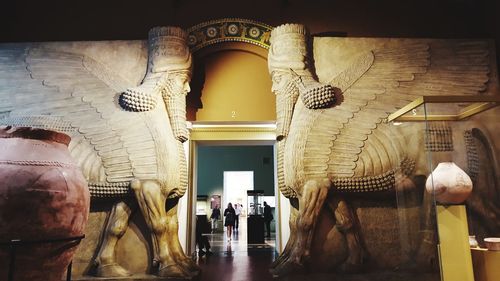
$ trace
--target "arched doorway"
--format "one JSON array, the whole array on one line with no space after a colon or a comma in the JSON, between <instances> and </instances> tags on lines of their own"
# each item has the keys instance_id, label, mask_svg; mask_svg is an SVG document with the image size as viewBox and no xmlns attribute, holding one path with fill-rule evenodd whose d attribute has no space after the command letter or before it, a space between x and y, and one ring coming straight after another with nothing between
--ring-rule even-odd
<instances>
[{"instance_id":1,"label":"arched doorway","mask_svg":"<svg viewBox=\"0 0 500 281\"><path fill-rule=\"evenodd\" d=\"M186 249L188 253L193 253L195 249L195 238L197 186L197 170L198 152L200 147L216 146L270 146L275 151L274 145L275 135L275 98L271 90L271 81L267 67L267 54L269 34L272 28L266 25L247 20L235 19L222 19L201 24L189 29L190 46L193 53L195 67L191 86L192 90L188 97L188 119L192 124L191 136L189 146L189 155L190 187L187 196L187 210ZM275 217L277 234L276 245L277 249L281 251L283 243L278 237L280 217L278 213ZM272 188L275 196L279 194L274 180ZM276 197L276 211L279 207L280 199ZM274 156L269 160L275 164Z\"/></svg>"}]
</instances>

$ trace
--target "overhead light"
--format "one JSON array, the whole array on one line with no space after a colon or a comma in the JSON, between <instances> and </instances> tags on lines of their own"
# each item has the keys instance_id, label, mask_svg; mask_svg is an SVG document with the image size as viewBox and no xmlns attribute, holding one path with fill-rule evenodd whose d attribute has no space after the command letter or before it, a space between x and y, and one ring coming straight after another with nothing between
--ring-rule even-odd
<instances>
[{"instance_id":1,"label":"overhead light","mask_svg":"<svg viewBox=\"0 0 500 281\"><path fill-rule=\"evenodd\" d=\"M188 129L207 128L236 128L234 127L243 128L267 128L276 129L276 126L277 127L275 122L189 122L188 120L187 125Z\"/></svg>"}]
</instances>

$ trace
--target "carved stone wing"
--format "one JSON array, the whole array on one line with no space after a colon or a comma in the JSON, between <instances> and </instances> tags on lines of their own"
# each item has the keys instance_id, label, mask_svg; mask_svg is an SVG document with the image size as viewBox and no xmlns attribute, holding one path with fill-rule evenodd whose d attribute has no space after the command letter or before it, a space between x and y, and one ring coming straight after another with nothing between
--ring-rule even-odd
<instances>
[{"instance_id":1,"label":"carved stone wing","mask_svg":"<svg viewBox=\"0 0 500 281\"><path fill-rule=\"evenodd\" d=\"M399 165L401 148L406 146L388 134L389 130L376 130L389 124L380 124L391 113L421 95L475 95L485 90L489 77L488 43L483 41L404 40L397 42L390 42L379 48L373 50L374 61L370 68L363 72L363 66L353 73L364 73L357 80L355 76L342 74L331 80L334 87L345 88L338 105L326 109L316 117L315 124L311 130L305 153L312 163L311 167L319 168L331 178L358 177L380 175ZM314 169L304 171L308 174L322 173ZM343 77L355 77L346 81ZM354 71L349 67L347 71Z\"/></svg>"},{"instance_id":2,"label":"carved stone wing","mask_svg":"<svg viewBox=\"0 0 500 281\"><path fill-rule=\"evenodd\" d=\"M100 188L98 192L111 194L91 194L95 196L115 196L119 193L128 193L128 182L135 177L154 177L156 172L155 161L154 144L146 125L139 114L123 111L117 103L117 94L133 84L120 77L98 62L84 55L54 51L26 46L7 45L0 48L0 123L21 126L32 126L63 131L71 136L70 150L91 186L105 186L110 188Z\"/></svg>"}]
</instances>

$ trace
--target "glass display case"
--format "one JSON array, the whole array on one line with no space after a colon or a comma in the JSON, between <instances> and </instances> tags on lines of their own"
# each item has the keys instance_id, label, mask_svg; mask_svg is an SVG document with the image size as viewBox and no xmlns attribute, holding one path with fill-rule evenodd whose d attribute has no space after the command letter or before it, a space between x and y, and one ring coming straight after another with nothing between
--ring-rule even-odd
<instances>
[{"instance_id":1,"label":"glass display case","mask_svg":"<svg viewBox=\"0 0 500 281\"><path fill-rule=\"evenodd\" d=\"M247 244L259 244L264 243L264 223L263 210L264 194L263 190L247 190L247 208L248 212L247 225Z\"/></svg>"},{"instance_id":2,"label":"glass display case","mask_svg":"<svg viewBox=\"0 0 500 281\"><path fill-rule=\"evenodd\" d=\"M263 210L264 194L263 190L248 190L247 193L247 205L248 215L258 215L262 216L263 214Z\"/></svg>"},{"instance_id":3,"label":"glass display case","mask_svg":"<svg viewBox=\"0 0 500 281\"><path fill-rule=\"evenodd\" d=\"M499 96L422 96L390 115L387 120L400 135L408 148L405 156L413 159L415 163L411 173L413 178L420 177L420 188L424 190L420 211L424 216L420 218L421 233L424 237L423 241L436 248L436 252L441 280L490 281L489 276L498 276L500 271L496 265L500 260L500 252L488 248L488 241L496 237L500 237L500 174L498 161L500 154L495 148L500 148L500 121ZM399 187L396 179L397 198L407 198L404 183ZM400 227L411 229L406 218L399 216ZM404 207L405 200L398 200L398 208Z\"/></svg>"},{"instance_id":4,"label":"glass display case","mask_svg":"<svg viewBox=\"0 0 500 281\"><path fill-rule=\"evenodd\" d=\"M197 196L196 207L196 215L204 215L206 216L208 214L207 209L207 200L208 196L204 195L199 195Z\"/></svg>"}]
</instances>

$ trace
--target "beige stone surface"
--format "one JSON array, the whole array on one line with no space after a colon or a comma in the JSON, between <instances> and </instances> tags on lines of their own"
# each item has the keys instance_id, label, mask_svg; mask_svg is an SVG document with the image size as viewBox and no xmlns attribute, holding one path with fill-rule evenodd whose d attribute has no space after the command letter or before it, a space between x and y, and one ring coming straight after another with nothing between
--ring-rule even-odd
<instances>
[{"instance_id":1,"label":"beige stone surface","mask_svg":"<svg viewBox=\"0 0 500 281\"><path fill-rule=\"evenodd\" d=\"M436 152L426 151L425 123L394 124L385 122L388 115L422 95L497 95L498 84L492 42L487 40L463 40L368 38L311 38L302 25L284 24L272 30L269 57L269 71L273 80L273 90L277 96L278 181L280 191L290 199L294 208L290 219L291 235L285 250L272 267L272 273L279 276L317 267L322 270L359 271L361 266L366 269L417 268L422 271L437 271L437 238L431 198L423 193L425 179L435 161L453 158L456 153L462 162L472 155L464 145L463 134L467 125L446 125L451 130L445 138L433 138ZM436 109L427 107L427 113L438 114L438 110L457 110L463 105L441 104ZM325 103L333 92L337 101L333 104ZM416 108L415 114L425 114L424 108ZM318 95L310 95L311 89ZM441 146L448 148L440 151Z\"/></svg>"},{"instance_id":2,"label":"beige stone surface","mask_svg":"<svg viewBox=\"0 0 500 281\"><path fill-rule=\"evenodd\" d=\"M157 27L150 30L148 41L72 42L7 44L0 46L0 123L9 125L37 127L65 132L72 137L69 149L88 182L92 198L112 198L103 210L93 212L88 235L76 260L76 274L87 273L111 277L130 275L127 271L145 273L155 258L159 266L158 274L167 277L190 277L198 272L197 266L185 255L178 238L177 198L182 197L187 188L187 168L183 144L188 138L186 123L186 97L192 72L192 62L185 31L176 27ZM142 223L128 225L132 213L143 215ZM136 203L131 203L135 197Z\"/></svg>"}]
</instances>

